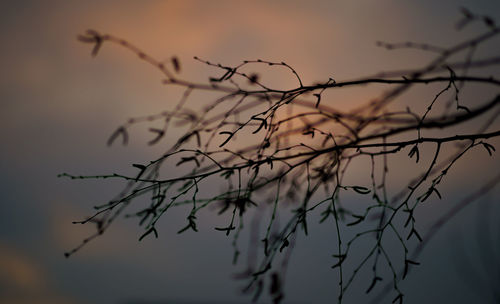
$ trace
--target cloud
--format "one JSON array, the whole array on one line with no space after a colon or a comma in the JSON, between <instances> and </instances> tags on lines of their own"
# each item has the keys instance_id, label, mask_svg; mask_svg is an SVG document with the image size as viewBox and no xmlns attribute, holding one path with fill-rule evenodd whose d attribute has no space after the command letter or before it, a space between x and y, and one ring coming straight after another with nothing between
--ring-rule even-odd
<instances>
[{"instance_id":1,"label":"cloud","mask_svg":"<svg viewBox=\"0 0 500 304\"><path fill-rule=\"evenodd\" d=\"M8 247L4 244L0 244L0 279L4 284L8 284L11 287L17 289L39 290L45 288L43 280L43 276L38 266L31 260L23 254L13 249Z\"/></svg>"},{"instance_id":2,"label":"cloud","mask_svg":"<svg viewBox=\"0 0 500 304\"><path fill-rule=\"evenodd\" d=\"M78 303L53 290L50 285L50 279L47 272L38 264L36 260L32 258L27 254L4 243L0 243L0 303L10 303L14 304L33 303L70 304Z\"/></svg>"}]
</instances>

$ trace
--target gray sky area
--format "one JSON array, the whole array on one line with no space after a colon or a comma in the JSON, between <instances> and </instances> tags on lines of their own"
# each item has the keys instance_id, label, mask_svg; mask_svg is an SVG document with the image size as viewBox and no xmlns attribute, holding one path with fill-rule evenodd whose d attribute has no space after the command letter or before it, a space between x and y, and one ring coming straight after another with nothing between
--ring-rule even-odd
<instances>
[{"instance_id":1,"label":"gray sky area","mask_svg":"<svg viewBox=\"0 0 500 304\"><path fill-rule=\"evenodd\" d=\"M376 41L398 42L415 41L447 47L485 30L484 25L474 24L459 32L454 26L461 17L460 6L479 14L487 14L500 24L500 3L496 1L441 1L385 0L336 1L56 1L2 1L0 5L0 144L0 303L132 304L137 303L203 304L208 303L249 303L251 298L238 293L244 283L233 279L233 275L244 270L244 264L232 265L232 239L213 229L227 223L227 217L218 217L215 210L207 209L200 214L197 233L190 231L178 236L177 231L185 225L188 209L173 210L160 224L159 237L137 242L144 230L137 226L137 220L121 218L104 234L67 260L62 254L93 232L92 227L70 224L92 213L94 205L105 203L120 190L121 184L113 181L75 180L57 178L58 173L99 174L132 171L131 163L143 163L161 154L166 145L147 146L148 133L131 134L130 145L107 147L106 142L115 128L131 117L157 113L175 106L180 92L162 86L162 74L116 45L105 45L96 59L90 56L91 47L77 41L76 36L90 28L126 39L160 60L178 56L183 65L183 77L205 82L212 69L192 59L196 56L233 66L248 58L289 62L309 84L330 78L349 79L388 70L415 68L433 59L428 53L412 50L389 51L376 46ZM410 275L401 285L405 293L405 303L492 303L493 281L499 283L500 260L499 186L452 218L430 241ZM336 239L334 221L318 225L312 218L309 236L299 235L287 272L284 303L334 303L338 290L338 272L329 267L335 263ZM499 151L492 157L479 148L461 161L440 189L444 200L433 198L420 210L418 226L424 234L439 217L496 174L500 170ZM362 273L345 296L346 303L367 303L366 289L370 282ZM464 90L472 105L499 93L495 91ZM477 57L500 54L500 42L497 37L487 48L478 50ZM411 97L416 101L432 99L440 88L434 87ZM269 82L289 87L297 84L294 77L279 76ZM394 178L396 186L410 169L395 163ZM353 100L370 100L372 87L352 94ZM356 196L348 196L344 203L362 206ZM196 96L194 108L204 105L204 96ZM361 242L355 249L361 254L369 246ZM499 75L497 66L485 73ZM359 174L367 174L368 170L360 165ZM244 235L241 240L244 248L249 235ZM490 142L500 149L499 138ZM391 303L392 292L382 303ZM264 295L260 301L266 304L270 300ZM397 256L400 247L395 246L393 254ZM391 282L389 273L383 283Z\"/></svg>"}]
</instances>

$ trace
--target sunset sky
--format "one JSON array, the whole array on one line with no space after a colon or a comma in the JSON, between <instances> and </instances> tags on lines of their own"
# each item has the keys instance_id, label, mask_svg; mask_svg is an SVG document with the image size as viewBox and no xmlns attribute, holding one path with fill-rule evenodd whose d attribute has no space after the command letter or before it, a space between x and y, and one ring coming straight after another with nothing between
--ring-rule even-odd
<instances>
[{"instance_id":1,"label":"sunset sky","mask_svg":"<svg viewBox=\"0 0 500 304\"><path fill-rule=\"evenodd\" d=\"M345 80L389 70L416 68L433 59L432 54L411 50L389 51L376 46L376 41L398 42L411 41L428 43L447 47L485 30L484 25L475 24L459 32L454 27L461 16L460 7L465 7L477 14L487 14L500 24L500 2L484 0L466 1L450 0L310 1L288 0L260 1L138 1L119 0L107 1L2 1L0 12L2 46L0 50L0 170L0 303L63 303L72 304L117 303L247 303L250 299L237 293L242 284L231 277L243 268L232 265L231 239L213 229L217 218L207 210L200 219L200 233L175 234L185 223L185 213L175 211L164 220L160 237L137 241L143 231L135 220L121 219L105 234L68 259L62 255L92 232L91 227L70 224L92 213L92 206L108 201L120 188L120 184L95 181L75 181L57 178L58 173L97 174L118 172L136 162L145 162L160 154L164 146L150 147L145 144L150 139L138 131L127 147L106 145L109 135L128 118L157 113L175 106L180 92L162 85L162 73L117 45L105 44L96 58L90 56L91 46L78 42L76 36L90 29L124 38L160 61L177 55L183 65L182 78L204 82L213 70L194 60L193 56L233 66L245 60L258 58L291 64L309 85L332 77ZM468 273L457 270L459 243L465 244L472 270L482 263L476 232L491 214L499 214L499 186L492 192L460 213L430 243L421 258L421 264L403 284L406 294L405 303L467 303L489 301L487 290L467 279ZM313 225L310 237L300 237L288 271L285 303L332 303L337 293L337 273L331 269L334 244L331 225ZM442 188L444 199L424 209L421 227L424 232L437 217L498 172L500 141L495 139L498 154L490 158L484 150L471 153ZM278 74L268 82L288 88L296 86L296 80L291 74ZM465 91L465 96L474 97L469 105L485 101L499 92L493 91ZM498 37L485 49L478 50L477 57L500 54L500 41ZM369 99L372 87L351 93L349 102ZM495 234L496 258L500 258L500 238L498 220L490 221ZM426 103L438 92L429 89L424 95L413 95L414 101L425 98ZM363 298L352 289L345 303L355 303ZM486 73L498 74L498 65ZM200 96L195 107L204 103ZM366 286L360 284L363 295Z\"/></svg>"}]
</instances>

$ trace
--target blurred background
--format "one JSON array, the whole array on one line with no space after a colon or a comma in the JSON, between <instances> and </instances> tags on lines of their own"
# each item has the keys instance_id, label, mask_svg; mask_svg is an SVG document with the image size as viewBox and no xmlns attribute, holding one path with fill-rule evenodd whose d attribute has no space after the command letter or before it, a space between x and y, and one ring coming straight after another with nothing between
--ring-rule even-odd
<instances>
[{"instance_id":1,"label":"blurred background","mask_svg":"<svg viewBox=\"0 0 500 304\"><path fill-rule=\"evenodd\" d=\"M127 147L105 145L109 135L128 118L157 113L175 106L180 92L161 84L162 74L129 52L115 45L105 44L96 59L90 56L90 46L76 41L76 35L90 29L124 38L161 61L178 55L183 67L182 77L204 82L213 70L193 60L193 56L234 66L243 60L260 58L272 61L284 61L295 68L305 82L310 84L333 77L339 81L387 70L419 67L432 58L431 54L413 50L389 51L375 46L376 41L398 42L407 41L424 42L447 47L485 30L479 23L459 32L455 28L462 6L478 14L487 14L500 23L500 3L496 1L412 1L408 0L354 1L123 1L2 1L0 5L1 68L0 75L0 303L247 303L251 299L238 293L242 283L231 278L241 267L232 265L231 239L213 229L218 219L208 211L200 218L198 233L175 234L185 223L185 213L174 212L163 219L159 239L137 240L143 231L134 220L121 219L105 234L68 259L62 255L92 232L91 227L70 224L91 214L93 206L107 201L121 188L119 183L57 179L58 173L91 174L122 172L133 163L142 163L157 156L165 146L148 147L145 134L133 134ZM500 191L498 187L477 203L470 205L449 222L428 245L420 259L421 264L402 285L406 294L405 303L464 303L492 301L492 282L499 282L500 228L498 221ZM330 269L336 244L331 224L312 226L309 238L299 237L286 279L286 303L333 303L337 293L337 272ZM499 155L489 158L485 151L475 151L466 157L446 181L441 191L445 199L433 201L422 209L420 229L426 232L435 219L499 171ZM363 281L346 296L347 304L363 300L367 282ZM469 105L490 99L492 92L475 90L463 93L476 97ZM478 55L499 55L500 45L498 38L487 49L478 51ZM280 84L286 87L296 85L293 75L283 74ZM437 91L430 90L424 95L414 95L415 100L430 101ZM354 100L368 99L372 91L352 92ZM201 96L193 102L201 104L208 101ZM487 270L495 265L497 272Z\"/></svg>"}]
</instances>

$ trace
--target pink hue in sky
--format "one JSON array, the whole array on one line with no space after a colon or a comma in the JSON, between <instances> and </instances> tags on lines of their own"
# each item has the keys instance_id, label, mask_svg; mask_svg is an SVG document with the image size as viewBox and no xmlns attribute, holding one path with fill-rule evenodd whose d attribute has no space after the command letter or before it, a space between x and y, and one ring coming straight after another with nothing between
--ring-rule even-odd
<instances>
[{"instance_id":1,"label":"pink hue in sky","mask_svg":"<svg viewBox=\"0 0 500 304\"><path fill-rule=\"evenodd\" d=\"M69 299L78 299L79 303L114 302L135 297L181 298L187 294L187 299L239 299L233 292L238 285L230 281L230 242L218 234L213 236L211 223L205 223L205 234L176 237L176 228L184 223L184 214L166 222L164 236L156 243L136 243L141 232L132 221L121 221L111 232L70 261L62 260L62 252L81 239L70 222L90 212L93 205L113 195L116 189L58 180L54 177L62 171L86 174L118 171L126 165L149 158L162 149L144 150L145 137L139 134L128 149L105 146L106 140L115 127L131 116L152 114L173 106L181 92L161 85L161 74L128 52L115 45L105 45L96 58L91 58L89 46L77 42L76 35L90 28L123 38L160 60L176 55L182 60L182 77L204 81L216 71L193 60L193 55L232 66L246 59L284 60L294 67L308 84L334 77L342 80L392 69L411 68L429 60L430 54L413 51L389 52L374 45L377 40L396 42L409 40L447 45L477 32L478 27L457 34L452 25L459 19L458 8L467 1L314 1L50 1L3 4L1 33L4 43L1 50L0 99L0 163L4 177L2 183L0 253L0 287L24 292L9 299L12 304L35 299L48 302L74 303ZM481 180L498 168L498 155L491 166L459 166L457 180L447 186L451 190L464 186L471 179ZM315 282L306 292L317 294L316 302L325 302L334 293L325 282L334 275L321 272L326 265L317 263L307 275ZM331 98L348 104L366 100L381 89L367 86L366 90L332 93ZM283 87L296 86L296 79L286 73L276 72L277 76L269 82ZM491 13L498 20L500 9L485 1L476 1L477 13ZM194 283L200 294L189 294L190 273L198 273L200 279ZM413 101L432 98L437 88L433 87L421 95L411 95ZM474 160L486 161L483 150L469 156ZM313 251L313 259L329 263L329 258ZM199 258L198 242L203 244L207 261ZM324 246L320 237L313 245ZM102 292L103 296L92 293L92 288ZM489 51L498 53L498 43ZM202 106L205 101L200 99L193 101ZM151 286L139 285L151 279ZM477 95L477 90L464 94ZM123 271L121 275L112 274L118 270Z\"/></svg>"}]
</instances>

